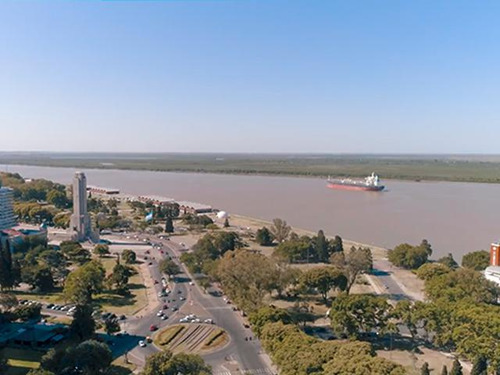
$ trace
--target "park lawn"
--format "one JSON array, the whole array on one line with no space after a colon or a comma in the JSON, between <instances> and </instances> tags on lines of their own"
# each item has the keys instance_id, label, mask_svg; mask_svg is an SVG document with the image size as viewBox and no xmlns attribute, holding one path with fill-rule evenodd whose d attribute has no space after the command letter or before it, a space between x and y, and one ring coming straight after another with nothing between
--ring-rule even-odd
<instances>
[{"instance_id":1,"label":"park lawn","mask_svg":"<svg viewBox=\"0 0 500 375\"><path fill-rule=\"evenodd\" d=\"M44 353L44 352L35 351L31 350L10 348L5 348L0 351L0 356L7 359L10 367L6 374L7 375L23 375L27 373L30 369L38 368L40 364L40 360Z\"/></svg>"},{"instance_id":2,"label":"park lawn","mask_svg":"<svg viewBox=\"0 0 500 375\"><path fill-rule=\"evenodd\" d=\"M94 300L105 310L120 315L132 315L143 308L147 305L147 294L142 277L139 272L137 274L132 276L129 280L129 286L131 294L128 296L124 296L110 292L100 294L96 296ZM111 273L113 268L116 263L116 258L102 258L99 260L103 263L107 276Z\"/></svg>"},{"instance_id":3,"label":"park lawn","mask_svg":"<svg viewBox=\"0 0 500 375\"><path fill-rule=\"evenodd\" d=\"M59 304L64 303L64 299L62 293L62 288L56 288L54 292L41 293L37 293L26 291L21 291L17 290L13 291L13 292L19 300L24 299L33 300L46 303L52 303Z\"/></svg>"}]
</instances>

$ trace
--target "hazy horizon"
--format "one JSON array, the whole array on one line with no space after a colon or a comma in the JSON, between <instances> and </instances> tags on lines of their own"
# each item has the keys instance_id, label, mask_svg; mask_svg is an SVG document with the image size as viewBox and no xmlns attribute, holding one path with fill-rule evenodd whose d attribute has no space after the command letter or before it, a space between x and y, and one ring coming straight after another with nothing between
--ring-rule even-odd
<instances>
[{"instance_id":1,"label":"hazy horizon","mask_svg":"<svg viewBox=\"0 0 500 375\"><path fill-rule=\"evenodd\" d=\"M500 135L500 114L497 109L500 96L500 50L496 47L500 36L500 3L493 1L473 3L467 1L417 2L388 1L382 5L372 2L291 0L161 1L46 2L5 0L0 3L0 30L4 47L0 51L0 122L2 126L0 150L14 152L204 153L370 155L488 155L496 149L495 141Z\"/></svg>"}]
</instances>

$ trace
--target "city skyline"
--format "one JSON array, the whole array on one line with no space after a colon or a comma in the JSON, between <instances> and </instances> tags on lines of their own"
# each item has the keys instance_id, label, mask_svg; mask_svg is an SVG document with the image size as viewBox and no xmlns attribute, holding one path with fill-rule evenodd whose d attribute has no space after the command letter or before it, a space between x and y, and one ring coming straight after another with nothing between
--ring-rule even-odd
<instances>
[{"instance_id":1,"label":"city skyline","mask_svg":"<svg viewBox=\"0 0 500 375\"><path fill-rule=\"evenodd\" d=\"M0 51L1 68L0 109L3 135L0 139L0 151L115 152L285 153L372 154L488 154L496 152L493 141L500 133L500 117L495 105L500 96L499 51L496 45L500 32L497 22L500 4L492 1L478 4L462 1L403 3L392 1L381 7L369 2L280 1L163 1L53 2L49 3L4 1L0 5L0 29L5 48Z\"/></svg>"}]
</instances>

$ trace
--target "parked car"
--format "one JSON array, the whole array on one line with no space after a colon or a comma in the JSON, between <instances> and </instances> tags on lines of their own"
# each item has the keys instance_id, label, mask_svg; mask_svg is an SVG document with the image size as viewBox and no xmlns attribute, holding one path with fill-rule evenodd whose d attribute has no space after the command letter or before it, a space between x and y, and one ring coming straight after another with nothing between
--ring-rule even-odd
<instances>
[{"instance_id":1,"label":"parked car","mask_svg":"<svg viewBox=\"0 0 500 375\"><path fill-rule=\"evenodd\" d=\"M146 347L146 343L142 340L139 341L139 346L142 347Z\"/></svg>"},{"instance_id":2,"label":"parked car","mask_svg":"<svg viewBox=\"0 0 500 375\"><path fill-rule=\"evenodd\" d=\"M151 325L150 327L150 331L152 332L157 330L159 328L155 325Z\"/></svg>"}]
</instances>

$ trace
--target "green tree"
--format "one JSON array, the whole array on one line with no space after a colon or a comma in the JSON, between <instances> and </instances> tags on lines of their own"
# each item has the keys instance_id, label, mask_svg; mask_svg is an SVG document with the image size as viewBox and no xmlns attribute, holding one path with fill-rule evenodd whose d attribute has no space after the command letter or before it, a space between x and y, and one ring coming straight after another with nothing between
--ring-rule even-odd
<instances>
[{"instance_id":1,"label":"green tree","mask_svg":"<svg viewBox=\"0 0 500 375\"><path fill-rule=\"evenodd\" d=\"M430 375L430 373L429 364L426 362L425 361L421 368L421 375Z\"/></svg>"},{"instance_id":2,"label":"green tree","mask_svg":"<svg viewBox=\"0 0 500 375\"><path fill-rule=\"evenodd\" d=\"M388 251L388 258L394 265L408 269L417 269L422 265L427 262L429 255L430 250L430 246L427 241L424 240L419 246L413 246L407 243L401 244L397 246L393 249Z\"/></svg>"},{"instance_id":3,"label":"green tree","mask_svg":"<svg viewBox=\"0 0 500 375\"><path fill-rule=\"evenodd\" d=\"M454 260L453 255L450 253L448 253L448 255L439 259L437 262L442 264L446 266L451 269L455 269L459 267L458 263Z\"/></svg>"},{"instance_id":4,"label":"green tree","mask_svg":"<svg viewBox=\"0 0 500 375\"><path fill-rule=\"evenodd\" d=\"M52 204L58 208L63 209L69 207L70 203L70 201L67 197L64 191L57 190L55 189L51 189L47 194L47 202L51 204Z\"/></svg>"},{"instance_id":5,"label":"green tree","mask_svg":"<svg viewBox=\"0 0 500 375\"><path fill-rule=\"evenodd\" d=\"M29 267L24 267L22 271L23 281L31 285L32 289L36 289L42 292L46 292L51 291L54 287L54 281L52 272L50 268L44 265L39 265L35 266Z\"/></svg>"},{"instance_id":6,"label":"green tree","mask_svg":"<svg viewBox=\"0 0 500 375\"><path fill-rule=\"evenodd\" d=\"M19 303L17 298L15 294L9 293L3 293L1 294L0 295L0 307L2 307L4 311L9 311L16 307Z\"/></svg>"},{"instance_id":7,"label":"green tree","mask_svg":"<svg viewBox=\"0 0 500 375\"><path fill-rule=\"evenodd\" d=\"M259 245L264 246L271 246L273 241L273 238L271 233L267 227L263 227L263 228L257 230L256 235L256 241Z\"/></svg>"},{"instance_id":8,"label":"green tree","mask_svg":"<svg viewBox=\"0 0 500 375\"><path fill-rule=\"evenodd\" d=\"M274 250L273 255L279 258L287 261L291 263L307 261L309 260L311 252L311 243L310 239L306 238L300 238L296 239L291 239L280 243Z\"/></svg>"},{"instance_id":9,"label":"green tree","mask_svg":"<svg viewBox=\"0 0 500 375\"><path fill-rule=\"evenodd\" d=\"M29 305L20 305L16 307L13 311L14 318L24 321L32 320L36 320L40 319L41 315L41 305L39 304L33 304Z\"/></svg>"},{"instance_id":10,"label":"green tree","mask_svg":"<svg viewBox=\"0 0 500 375\"><path fill-rule=\"evenodd\" d=\"M442 275L448 273L452 271L449 267L443 264L439 263L425 263L417 269L416 274L419 278L426 281L429 280L434 277Z\"/></svg>"},{"instance_id":11,"label":"green tree","mask_svg":"<svg viewBox=\"0 0 500 375\"><path fill-rule=\"evenodd\" d=\"M91 305L86 304L84 305L77 305L74 313L72 323L71 321L70 331L74 337L78 338L79 341L87 340L94 337L95 333L96 325L94 320L92 316L93 310Z\"/></svg>"},{"instance_id":12,"label":"green tree","mask_svg":"<svg viewBox=\"0 0 500 375\"><path fill-rule=\"evenodd\" d=\"M117 318L115 317L107 319L106 319L104 323L105 323L105 330L108 335L112 335L112 334L120 331L121 329Z\"/></svg>"},{"instance_id":13,"label":"green tree","mask_svg":"<svg viewBox=\"0 0 500 375\"><path fill-rule=\"evenodd\" d=\"M51 348L41 357L40 364L41 368L52 373L58 373L61 366L61 363L65 354L65 350L60 348L57 349Z\"/></svg>"},{"instance_id":14,"label":"green tree","mask_svg":"<svg viewBox=\"0 0 500 375\"><path fill-rule=\"evenodd\" d=\"M127 249L123 250L121 257L126 264L132 264L136 262L137 257L135 252L131 250Z\"/></svg>"},{"instance_id":15,"label":"green tree","mask_svg":"<svg viewBox=\"0 0 500 375\"><path fill-rule=\"evenodd\" d=\"M90 252L82 247L80 243L73 241L64 241L60 243L61 252L71 261L76 262L81 265L90 261L91 257Z\"/></svg>"},{"instance_id":16,"label":"green tree","mask_svg":"<svg viewBox=\"0 0 500 375\"><path fill-rule=\"evenodd\" d=\"M468 300L477 303L495 303L500 295L500 290L493 282L486 280L480 272L464 268L429 279L425 283L425 292L428 299L434 301L441 299L451 302L456 302L462 300Z\"/></svg>"},{"instance_id":17,"label":"green tree","mask_svg":"<svg viewBox=\"0 0 500 375\"><path fill-rule=\"evenodd\" d=\"M351 338L360 338L364 334L374 331L380 333L385 333L387 329L390 329L389 321L392 312L392 308L385 298L371 295L363 295L359 294L353 295L342 294L333 301L330 311L330 317L333 330L338 336L346 335Z\"/></svg>"},{"instance_id":18,"label":"green tree","mask_svg":"<svg viewBox=\"0 0 500 375\"><path fill-rule=\"evenodd\" d=\"M187 375L208 375L212 373L210 366L206 365L201 357L197 355L181 353L173 356L171 352L165 351L163 352L155 353L147 358L146 363L142 372L141 375L176 375L180 374Z\"/></svg>"},{"instance_id":19,"label":"green tree","mask_svg":"<svg viewBox=\"0 0 500 375\"><path fill-rule=\"evenodd\" d=\"M71 347L67 349L65 355L62 360L62 368L61 373L63 373L69 369L73 369L76 367L79 369L81 374L88 375L106 374L111 365L112 359L112 355L111 351L107 345L95 340L88 340L81 343L75 347ZM74 372L68 372L72 374Z\"/></svg>"},{"instance_id":20,"label":"green tree","mask_svg":"<svg viewBox=\"0 0 500 375\"><path fill-rule=\"evenodd\" d=\"M478 251L474 251L464 255L462 259L462 266L466 268L472 269L478 271L482 271L490 265L490 252L483 250Z\"/></svg>"},{"instance_id":21,"label":"green tree","mask_svg":"<svg viewBox=\"0 0 500 375\"><path fill-rule=\"evenodd\" d=\"M302 277L302 272L297 268L290 267L290 265L285 262L275 261L275 272L270 276L273 281L273 285L278 294L278 298L282 298L283 293L288 287L298 285Z\"/></svg>"},{"instance_id":22,"label":"green tree","mask_svg":"<svg viewBox=\"0 0 500 375\"><path fill-rule=\"evenodd\" d=\"M333 253L342 252L344 251L343 247L343 243L342 238L338 235L336 235L333 240L331 240L329 245L330 247L330 252Z\"/></svg>"},{"instance_id":23,"label":"green tree","mask_svg":"<svg viewBox=\"0 0 500 375\"><path fill-rule=\"evenodd\" d=\"M116 289L120 292L127 292L127 287L129 280L130 276L132 276L132 272L130 267L120 264L118 261L113 268L113 270L108 280L110 285L114 285Z\"/></svg>"},{"instance_id":24,"label":"green tree","mask_svg":"<svg viewBox=\"0 0 500 375\"><path fill-rule=\"evenodd\" d=\"M288 324L292 323L292 316L284 309L271 306L266 306L257 310L249 315L249 320L252 325L253 330L257 336L260 336L262 330L265 325L269 323L280 322L284 324Z\"/></svg>"},{"instance_id":25,"label":"green tree","mask_svg":"<svg viewBox=\"0 0 500 375\"><path fill-rule=\"evenodd\" d=\"M348 281L346 277L339 269L332 267L321 267L311 269L305 272L302 277L302 281L305 286L316 289L321 295L325 303L326 303L328 297L328 293L331 289L346 290Z\"/></svg>"},{"instance_id":26,"label":"green tree","mask_svg":"<svg viewBox=\"0 0 500 375\"><path fill-rule=\"evenodd\" d=\"M171 217L167 217L166 219L165 230L166 233L173 233L174 231L173 221Z\"/></svg>"},{"instance_id":27,"label":"green tree","mask_svg":"<svg viewBox=\"0 0 500 375\"><path fill-rule=\"evenodd\" d=\"M159 270L170 278L180 273L181 271L179 265L172 260L170 259L164 259L160 262L159 266Z\"/></svg>"},{"instance_id":28,"label":"green tree","mask_svg":"<svg viewBox=\"0 0 500 375\"><path fill-rule=\"evenodd\" d=\"M70 273L67 278L65 283L63 292L66 300L68 300L76 304L84 305L92 301L92 295L102 292L104 284L105 274L105 270L101 263L95 260L93 260Z\"/></svg>"},{"instance_id":29,"label":"green tree","mask_svg":"<svg viewBox=\"0 0 500 375\"><path fill-rule=\"evenodd\" d=\"M457 358L456 357L453 363L452 368L450 372L450 375L463 375L462 366Z\"/></svg>"},{"instance_id":30,"label":"green tree","mask_svg":"<svg viewBox=\"0 0 500 375\"><path fill-rule=\"evenodd\" d=\"M372 254L370 249L361 247L357 248L353 246L347 254L343 252L337 252L333 253L330 259L331 263L343 271L347 278L347 285L346 292L349 293L357 278L361 273L370 271L373 267L373 261Z\"/></svg>"},{"instance_id":31,"label":"green tree","mask_svg":"<svg viewBox=\"0 0 500 375\"><path fill-rule=\"evenodd\" d=\"M275 272L275 266L271 260L263 255L241 250L227 251L222 258L217 262L216 277L221 283L226 294L241 308L249 312L254 311L262 306L264 297L266 293L270 293L274 287L272 274Z\"/></svg>"},{"instance_id":32,"label":"green tree","mask_svg":"<svg viewBox=\"0 0 500 375\"><path fill-rule=\"evenodd\" d=\"M67 212L59 212L54 216L53 221L55 227L59 228L66 229L69 227L71 214Z\"/></svg>"},{"instance_id":33,"label":"green tree","mask_svg":"<svg viewBox=\"0 0 500 375\"><path fill-rule=\"evenodd\" d=\"M240 239L239 235L235 232L220 232L215 234L213 238L213 242L217 249L219 253L219 255L223 255L226 251L234 250L243 247L243 244Z\"/></svg>"},{"instance_id":34,"label":"green tree","mask_svg":"<svg viewBox=\"0 0 500 375\"><path fill-rule=\"evenodd\" d=\"M319 230L317 235L314 240L316 256L320 262L327 262L329 259L329 247L328 242L324 234L323 230Z\"/></svg>"},{"instance_id":35,"label":"green tree","mask_svg":"<svg viewBox=\"0 0 500 375\"><path fill-rule=\"evenodd\" d=\"M229 221L227 217L226 216L223 227L226 228L230 227Z\"/></svg>"},{"instance_id":36,"label":"green tree","mask_svg":"<svg viewBox=\"0 0 500 375\"><path fill-rule=\"evenodd\" d=\"M485 357L481 355L476 357L473 363L473 366L470 375L487 375L487 361Z\"/></svg>"},{"instance_id":37,"label":"green tree","mask_svg":"<svg viewBox=\"0 0 500 375\"><path fill-rule=\"evenodd\" d=\"M93 252L94 254L100 256L98 257L102 257L110 254L109 247L108 245L104 244L98 244L94 247Z\"/></svg>"},{"instance_id":38,"label":"green tree","mask_svg":"<svg viewBox=\"0 0 500 375\"><path fill-rule=\"evenodd\" d=\"M17 283L17 278L16 271L12 257L10 246L9 242L7 240L4 245L0 240L0 288L2 291L8 289L12 289Z\"/></svg>"},{"instance_id":39,"label":"green tree","mask_svg":"<svg viewBox=\"0 0 500 375\"><path fill-rule=\"evenodd\" d=\"M288 237L291 231L291 227L288 225L286 221L279 218L275 218L274 220L273 218L273 224L270 229L271 232L278 243L285 241Z\"/></svg>"},{"instance_id":40,"label":"green tree","mask_svg":"<svg viewBox=\"0 0 500 375\"><path fill-rule=\"evenodd\" d=\"M443 365L441 373L441 375L448 375L448 370L446 365Z\"/></svg>"}]
</instances>

